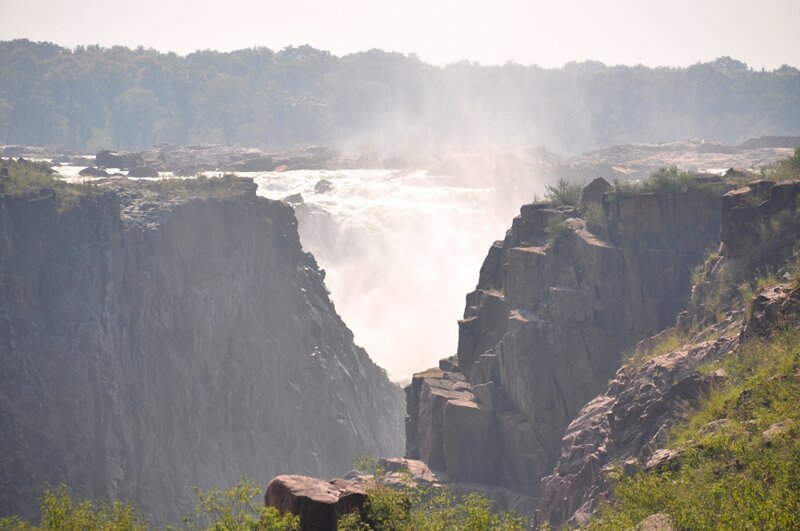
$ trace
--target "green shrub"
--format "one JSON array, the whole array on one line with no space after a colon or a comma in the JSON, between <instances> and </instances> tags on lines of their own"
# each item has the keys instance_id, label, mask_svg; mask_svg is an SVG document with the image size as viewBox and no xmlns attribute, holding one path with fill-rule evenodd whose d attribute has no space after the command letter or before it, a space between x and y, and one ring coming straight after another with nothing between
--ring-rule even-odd
<instances>
[{"instance_id":1,"label":"green shrub","mask_svg":"<svg viewBox=\"0 0 800 531\"><path fill-rule=\"evenodd\" d=\"M375 486L368 489L369 497L366 506L366 521L362 521L356 512L339 519L338 531L437 531L452 530L475 531L514 531L526 529L521 518L509 513L497 513L492 510L492 502L483 495L472 493L459 498L446 486L426 488L409 486L403 488L391 487L383 484L378 480Z\"/></svg>"},{"instance_id":2,"label":"green shrub","mask_svg":"<svg viewBox=\"0 0 800 531\"><path fill-rule=\"evenodd\" d=\"M556 206L577 206L580 201L582 193L582 186L577 183L572 183L561 178L553 185L545 185L546 192L545 197L546 200Z\"/></svg>"},{"instance_id":3,"label":"green shrub","mask_svg":"<svg viewBox=\"0 0 800 531\"><path fill-rule=\"evenodd\" d=\"M78 502L73 501L66 486L62 485L56 489L49 488L45 490L40 507L40 524L36 526L17 517L13 517L0 519L0 530L7 531L24 531L28 530L55 531L80 531L101 529L107 531L143 531L148 529L148 525L142 518L134 505L117 501L110 503L104 503L96 504L89 500Z\"/></svg>"},{"instance_id":4,"label":"green shrub","mask_svg":"<svg viewBox=\"0 0 800 531\"><path fill-rule=\"evenodd\" d=\"M216 531L289 531L299 529L299 518L292 515L280 515L276 509L264 507L261 496L262 490L254 483L240 479L238 484L226 490L203 491L195 488L197 499L195 512L182 520L186 529ZM65 485L55 489L46 489L40 508L40 525L36 526L17 517L0 519L0 531L88 531L93 530L116 531L144 531L151 528L134 505L118 501L97 504L89 501L74 502Z\"/></svg>"},{"instance_id":5,"label":"green shrub","mask_svg":"<svg viewBox=\"0 0 800 531\"><path fill-rule=\"evenodd\" d=\"M646 179L638 182L630 181L620 181L616 180L609 191L611 197L625 197L643 193L659 193L696 192L707 193L721 196L725 191L725 185L721 182L708 181L700 178L694 173L680 170L674 166L659 169L653 173Z\"/></svg>"},{"instance_id":6,"label":"green shrub","mask_svg":"<svg viewBox=\"0 0 800 531\"><path fill-rule=\"evenodd\" d=\"M187 529L215 531L286 531L299 529L299 518L290 514L282 515L274 508L264 506L262 496L263 492L258 485L242 478L236 485L225 490L216 490L206 491L196 488L194 490L197 500L194 513L184 518L183 522Z\"/></svg>"},{"instance_id":7,"label":"green shrub","mask_svg":"<svg viewBox=\"0 0 800 531\"><path fill-rule=\"evenodd\" d=\"M661 334L658 341L654 344L648 347L642 348L637 348L628 358L625 363L640 365L647 361L667 353L677 351L683 346L685 338L680 335L674 327Z\"/></svg>"},{"instance_id":8,"label":"green shrub","mask_svg":"<svg viewBox=\"0 0 800 531\"><path fill-rule=\"evenodd\" d=\"M56 194L60 212L67 211L79 205L81 198L92 195L97 189L93 183L77 184L71 184L55 177L52 171L47 163L31 161L7 159L2 161L1 166L7 169L9 178L0 180L0 192L15 196L22 196L33 189L42 188L52 189Z\"/></svg>"},{"instance_id":9,"label":"green shrub","mask_svg":"<svg viewBox=\"0 0 800 531\"><path fill-rule=\"evenodd\" d=\"M588 226L604 227L606 224L603 208L597 203L594 202L589 204L584 213L583 217Z\"/></svg>"},{"instance_id":10,"label":"green shrub","mask_svg":"<svg viewBox=\"0 0 800 531\"><path fill-rule=\"evenodd\" d=\"M512 513L497 513L493 511L492 502L485 496L473 493L460 497L456 496L450 488L445 486L425 487L414 484L408 476L405 485L387 484L384 480L384 471L379 467L376 457L359 456L356 461L356 470L372 475L375 480L367 490L369 495L365 508L365 520L357 513L352 513L339 519L338 531L437 531L452 530L487 531L494 530L507 531L524 529L523 520Z\"/></svg>"},{"instance_id":11,"label":"green shrub","mask_svg":"<svg viewBox=\"0 0 800 531\"><path fill-rule=\"evenodd\" d=\"M570 230L566 223L565 219L559 216L554 216L548 220L547 224L545 227L545 232L548 237L547 242L552 244L556 237L563 235L569 232Z\"/></svg>"},{"instance_id":12,"label":"green shrub","mask_svg":"<svg viewBox=\"0 0 800 531\"><path fill-rule=\"evenodd\" d=\"M762 169L761 174L762 178L775 181L791 180L800 179L800 146L794 150L793 155L769 165Z\"/></svg>"}]
</instances>

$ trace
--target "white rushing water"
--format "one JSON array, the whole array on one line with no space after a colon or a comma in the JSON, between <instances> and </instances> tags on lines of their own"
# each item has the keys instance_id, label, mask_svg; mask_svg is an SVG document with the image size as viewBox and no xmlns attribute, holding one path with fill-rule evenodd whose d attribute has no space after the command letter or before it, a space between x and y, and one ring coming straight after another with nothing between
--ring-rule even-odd
<instances>
[{"instance_id":1,"label":"white rushing water","mask_svg":"<svg viewBox=\"0 0 800 531\"><path fill-rule=\"evenodd\" d=\"M492 241L502 238L514 212L491 212L493 188L453 186L451 178L432 175L424 171L405 172L384 170L343 170L339 171L302 171L250 173L259 187L258 193L275 200L300 192L305 204L296 206L301 240L305 248L313 253L327 273L326 282L337 310L354 333L356 342L366 348L373 360L386 369L393 379L404 382L413 373L437 364L438 360L454 354L457 346L457 321L463 314L465 294L475 288L481 264ZM314 187L323 179L331 183L327 192Z\"/></svg>"},{"instance_id":2,"label":"white rushing water","mask_svg":"<svg viewBox=\"0 0 800 531\"><path fill-rule=\"evenodd\" d=\"M364 347L374 361L387 370L393 381L407 382L413 373L437 365L439 359L455 354L458 334L457 321L463 315L465 295L475 288L482 262L492 242L503 237L520 205L531 200L537 185L531 180L521 186L518 180L499 181L492 175L476 172L469 176L436 175L425 171L360 170L308 170L277 172L243 172L239 175L253 178L258 186L258 194L273 199L283 199L294 194L302 194L303 204L292 203L297 214L302 245L314 254L319 264L326 272L326 282L337 311L354 333L356 343ZM58 172L69 182L91 181L96 178L79 176L80 166L61 166ZM329 187L317 186L323 180L330 183ZM210 177L218 172L206 172Z\"/></svg>"}]
</instances>

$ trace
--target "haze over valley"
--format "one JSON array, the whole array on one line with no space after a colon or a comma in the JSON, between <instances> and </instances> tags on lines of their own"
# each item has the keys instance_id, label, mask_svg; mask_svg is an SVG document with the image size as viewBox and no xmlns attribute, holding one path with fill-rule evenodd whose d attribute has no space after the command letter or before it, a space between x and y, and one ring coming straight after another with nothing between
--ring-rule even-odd
<instances>
[{"instance_id":1,"label":"haze over valley","mask_svg":"<svg viewBox=\"0 0 800 531\"><path fill-rule=\"evenodd\" d=\"M800 341L800 4L789 0L644 3L632 0L368 1L168 1L112 2L33 0L0 7L0 530L62 529L139 531L153 529L352 531L622 529L795 529L799 527Z\"/></svg>"}]
</instances>

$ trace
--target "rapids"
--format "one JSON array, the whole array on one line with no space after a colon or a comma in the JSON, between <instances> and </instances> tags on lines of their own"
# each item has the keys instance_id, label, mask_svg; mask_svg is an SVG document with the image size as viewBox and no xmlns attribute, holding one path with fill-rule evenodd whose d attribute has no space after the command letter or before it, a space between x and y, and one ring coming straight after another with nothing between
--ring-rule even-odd
<instances>
[{"instance_id":1,"label":"rapids","mask_svg":"<svg viewBox=\"0 0 800 531\"><path fill-rule=\"evenodd\" d=\"M313 253L327 274L326 282L338 311L354 333L356 342L365 347L374 361L386 369L393 381L407 382L412 373L437 364L439 359L454 354L457 342L457 320L462 316L465 294L474 288L482 261L491 243L501 237L516 209L501 207L495 197L496 189L489 187L455 185L451 177L435 175L424 171L356 170L324 171L302 171L245 173L258 183L258 193L274 200L300 193L304 203L295 205L301 238L305 248ZM317 185L321 180L329 182L331 186Z\"/></svg>"}]
</instances>

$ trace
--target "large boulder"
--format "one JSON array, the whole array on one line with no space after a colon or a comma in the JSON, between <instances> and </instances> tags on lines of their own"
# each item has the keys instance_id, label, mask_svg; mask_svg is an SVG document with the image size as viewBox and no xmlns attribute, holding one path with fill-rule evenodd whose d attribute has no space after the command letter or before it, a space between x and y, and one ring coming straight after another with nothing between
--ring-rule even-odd
<instances>
[{"instance_id":1,"label":"large boulder","mask_svg":"<svg viewBox=\"0 0 800 531\"><path fill-rule=\"evenodd\" d=\"M150 166L138 166L131 169L128 173L128 177L143 177L152 178L159 177L159 174L157 168Z\"/></svg>"},{"instance_id":2,"label":"large boulder","mask_svg":"<svg viewBox=\"0 0 800 531\"><path fill-rule=\"evenodd\" d=\"M604 178L598 177L592 181L586 186L583 188L581 196L581 204L585 209L589 204L594 203L602 205L603 197L604 193L612 186Z\"/></svg>"},{"instance_id":3,"label":"large boulder","mask_svg":"<svg viewBox=\"0 0 800 531\"><path fill-rule=\"evenodd\" d=\"M281 513L289 513L300 516L301 531L323 531L336 530L339 518L354 511L361 511L368 496L363 487L355 482L342 479L330 481L299 475L282 475L273 479L268 486L265 495L265 506L277 508Z\"/></svg>"},{"instance_id":4,"label":"large boulder","mask_svg":"<svg viewBox=\"0 0 800 531\"><path fill-rule=\"evenodd\" d=\"M796 287L790 284L779 284L767 288L758 293L752 302L752 306L749 318L741 333L742 340L757 336L766 336L775 328L782 325L795 324L800 318L800 287Z\"/></svg>"},{"instance_id":5,"label":"large boulder","mask_svg":"<svg viewBox=\"0 0 800 531\"><path fill-rule=\"evenodd\" d=\"M108 168L128 169L143 165L144 162L141 154L128 152L117 152L106 150L102 150L95 155L95 165L99 167Z\"/></svg>"},{"instance_id":6,"label":"large boulder","mask_svg":"<svg viewBox=\"0 0 800 531\"><path fill-rule=\"evenodd\" d=\"M795 211L800 201L800 180L777 182L763 180L750 183L746 186L726 193L722 200L722 220L720 238L723 245L723 255L732 258L746 258L752 261L762 258L759 254L768 255L770 241L764 238L771 233L787 232L779 224L787 221L790 213Z\"/></svg>"},{"instance_id":7,"label":"large boulder","mask_svg":"<svg viewBox=\"0 0 800 531\"><path fill-rule=\"evenodd\" d=\"M98 177L107 177L110 175L105 170L98 168L89 166L79 171L79 176Z\"/></svg>"}]
</instances>

